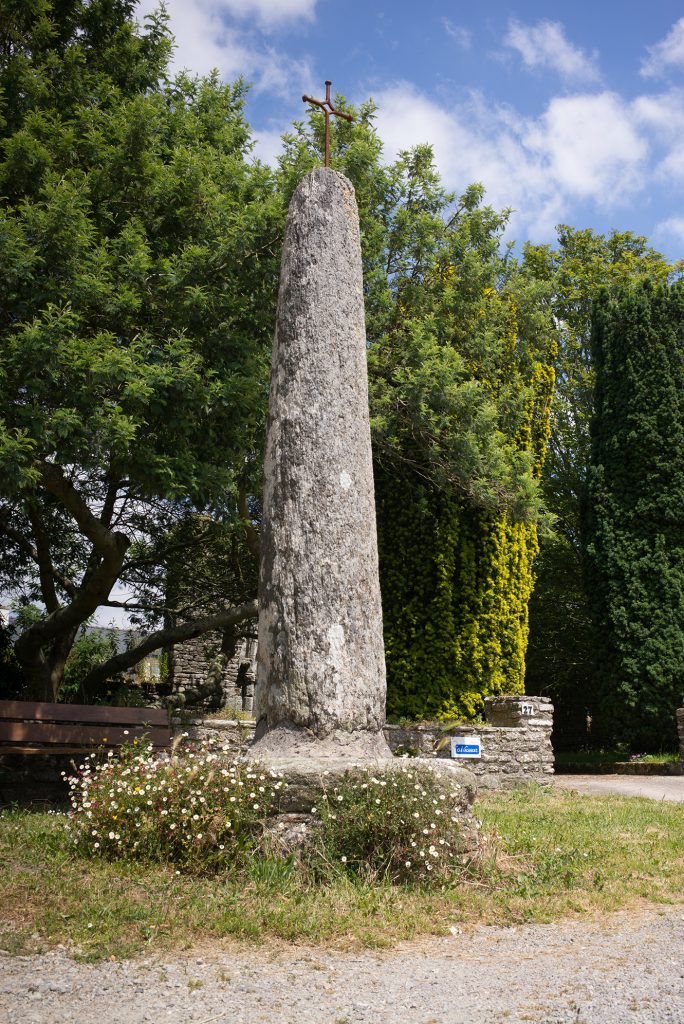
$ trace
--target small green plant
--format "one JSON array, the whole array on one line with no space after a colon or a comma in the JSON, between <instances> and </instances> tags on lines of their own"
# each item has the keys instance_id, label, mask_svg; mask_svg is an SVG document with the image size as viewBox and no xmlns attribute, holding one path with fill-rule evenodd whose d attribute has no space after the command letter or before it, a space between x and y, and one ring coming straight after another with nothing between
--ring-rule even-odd
<instances>
[{"instance_id":1,"label":"small green plant","mask_svg":"<svg viewBox=\"0 0 684 1024\"><path fill-rule=\"evenodd\" d=\"M274 773L231 759L209 744L171 756L154 754L146 744L133 743L116 758L110 754L99 764L95 755L87 758L76 776L70 777L72 834L77 849L84 855L109 859L154 861L174 864L178 870L207 874L246 861L260 844L266 818L283 784L281 778Z\"/></svg>"},{"instance_id":2,"label":"small green plant","mask_svg":"<svg viewBox=\"0 0 684 1024\"><path fill-rule=\"evenodd\" d=\"M316 837L320 860L326 868L369 879L386 878L394 882L440 882L453 879L462 869L464 838L458 817L453 814L453 804L458 801L459 786L425 767L403 764L386 773L365 768L356 768L346 773L341 780L325 792L316 809L321 825Z\"/></svg>"},{"instance_id":3,"label":"small green plant","mask_svg":"<svg viewBox=\"0 0 684 1024\"><path fill-rule=\"evenodd\" d=\"M291 854L286 857L264 856L251 860L246 867L246 877L261 891L276 891L280 893L284 892L289 883L294 880L297 864L295 856Z\"/></svg>"},{"instance_id":4,"label":"small green plant","mask_svg":"<svg viewBox=\"0 0 684 1024\"><path fill-rule=\"evenodd\" d=\"M629 761L633 763L643 763L666 764L675 763L680 760L680 754L673 752L660 752L658 753L638 753L630 755Z\"/></svg>"},{"instance_id":5,"label":"small green plant","mask_svg":"<svg viewBox=\"0 0 684 1024\"><path fill-rule=\"evenodd\" d=\"M171 661L169 651L162 651L162 652L159 656L159 677L160 683L165 684L169 682L171 675Z\"/></svg>"},{"instance_id":6,"label":"small green plant","mask_svg":"<svg viewBox=\"0 0 684 1024\"><path fill-rule=\"evenodd\" d=\"M74 643L68 657L64 671L63 681L59 693L59 701L66 703L93 703L104 704L117 702L111 698L116 691L124 687L123 677L119 674L111 678L93 691L84 689L84 681L91 670L96 666L103 663L116 653L116 645L112 636L108 632L84 631Z\"/></svg>"}]
</instances>

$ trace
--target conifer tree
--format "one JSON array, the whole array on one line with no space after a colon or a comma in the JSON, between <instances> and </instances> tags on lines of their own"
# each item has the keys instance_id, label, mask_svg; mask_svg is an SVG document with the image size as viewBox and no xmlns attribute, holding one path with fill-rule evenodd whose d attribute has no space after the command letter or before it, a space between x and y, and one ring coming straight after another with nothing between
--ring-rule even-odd
<instances>
[{"instance_id":1,"label":"conifer tree","mask_svg":"<svg viewBox=\"0 0 684 1024\"><path fill-rule=\"evenodd\" d=\"M585 520L584 541L593 617L600 710L593 724L594 734L607 742L623 741L642 749L657 749L675 741L675 709L684 703L684 408L684 288L678 283L670 286L645 283L623 291L615 298L602 297L597 303L592 327L596 378L595 411L592 426L592 455Z\"/></svg>"}]
</instances>

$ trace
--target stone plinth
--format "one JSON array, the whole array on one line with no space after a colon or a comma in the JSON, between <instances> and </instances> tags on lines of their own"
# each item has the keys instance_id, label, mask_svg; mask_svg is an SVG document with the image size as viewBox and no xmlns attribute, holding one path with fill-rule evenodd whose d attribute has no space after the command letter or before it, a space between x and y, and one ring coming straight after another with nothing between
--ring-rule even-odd
<instances>
[{"instance_id":1,"label":"stone plinth","mask_svg":"<svg viewBox=\"0 0 684 1024\"><path fill-rule=\"evenodd\" d=\"M295 852L309 842L318 822L316 808L325 792L331 792L357 765L346 756L303 759L299 757L283 758L273 761L269 759L261 763L281 774L285 783L277 810L270 822L268 832L276 852L283 854ZM366 757L358 763L365 769L371 768L375 778L385 778L407 766L425 766L437 777L439 787L446 799L442 809L458 822L462 843L459 853L470 854L478 847L479 825L472 813L472 806L477 790L477 785L472 774L461 766L436 760L413 759L409 762L398 757L374 761Z\"/></svg>"}]
</instances>

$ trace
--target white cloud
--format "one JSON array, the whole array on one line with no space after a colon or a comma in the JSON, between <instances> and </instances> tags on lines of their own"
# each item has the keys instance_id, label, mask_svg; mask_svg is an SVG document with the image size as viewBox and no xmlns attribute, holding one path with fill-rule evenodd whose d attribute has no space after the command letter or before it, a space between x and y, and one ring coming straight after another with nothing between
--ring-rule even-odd
<instances>
[{"instance_id":1,"label":"white cloud","mask_svg":"<svg viewBox=\"0 0 684 1024\"><path fill-rule=\"evenodd\" d=\"M663 93L638 97L634 104L635 115L640 125L650 134L654 148L660 151L660 159L654 169L654 177L663 184L680 186L684 185L684 89L673 89Z\"/></svg>"},{"instance_id":2,"label":"white cloud","mask_svg":"<svg viewBox=\"0 0 684 1024\"><path fill-rule=\"evenodd\" d=\"M581 95L552 99L542 117L532 125L525 140L530 149L538 153L558 186L568 195L583 199L591 199L605 204L625 198L644 184L644 163L648 153L648 145L635 126L633 113L617 94L605 92L600 94Z\"/></svg>"},{"instance_id":3,"label":"white cloud","mask_svg":"<svg viewBox=\"0 0 684 1024\"><path fill-rule=\"evenodd\" d=\"M680 186L684 185L684 144L680 144L672 149L658 165L656 169L656 177L663 182Z\"/></svg>"},{"instance_id":4,"label":"white cloud","mask_svg":"<svg viewBox=\"0 0 684 1024\"><path fill-rule=\"evenodd\" d=\"M280 154L282 150L282 132L279 130L263 130L254 133L254 156L263 162L275 167L277 163L277 158Z\"/></svg>"},{"instance_id":5,"label":"white cloud","mask_svg":"<svg viewBox=\"0 0 684 1024\"><path fill-rule=\"evenodd\" d=\"M663 141L679 139L684 131L684 90L678 89L672 89L662 93L645 95L637 98L633 104L635 115L640 124L651 130Z\"/></svg>"},{"instance_id":6,"label":"white cloud","mask_svg":"<svg viewBox=\"0 0 684 1024\"><path fill-rule=\"evenodd\" d=\"M182 19L189 22L197 18L204 19L208 16L218 20L227 16L232 19L239 19L244 21L256 19L261 27L267 31L289 21L301 19L311 20L314 16L317 0L165 0L174 24ZM160 0L140 0L139 9L144 13L149 13L158 7Z\"/></svg>"},{"instance_id":7,"label":"white cloud","mask_svg":"<svg viewBox=\"0 0 684 1024\"><path fill-rule=\"evenodd\" d=\"M658 223L654 230L654 236L668 239L673 239L681 244L684 244L684 217L672 217Z\"/></svg>"},{"instance_id":8,"label":"white cloud","mask_svg":"<svg viewBox=\"0 0 684 1024\"><path fill-rule=\"evenodd\" d=\"M230 79L241 75L253 83L256 92L270 91L284 96L309 88L313 77L309 61L294 59L262 43L257 35L238 29L229 18L238 8L241 15L246 11L258 14L270 13L271 18L312 14L316 0L239 0L171 0L166 0L171 29L175 37L175 48L172 66L177 70L187 70L197 74L207 74L216 67L223 78ZM140 0L136 14L140 21L158 6L158 0Z\"/></svg>"},{"instance_id":9,"label":"white cloud","mask_svg":"<svg viewBox=\"0 0 684 1024\"><path fill-rule=\"evenodd\" d=\"M453 24L448 18L444 17L442 22L447 33L450 37L454 39L458 46L465 50L471 49L472 43L472 32L464 27Z\"/></svg>"},{"instance_id":10,"label":"white cloud","mask_svg":"<svg viewBox=\"0 0 684 1024\"><path fill-rule=\"evenodd\" d=\"M684 68L684 17L681 17L674 25L666 37L654 45L647 48L649 55L642 63L641 74L646 77L652 77L661 75L671 66Z\"/></svg>"},{"instance_id":11,"label":"white cloud","mask_svg":"<svg viewBox=\"0 0 684 1024\"><path fill-rule=\"evenodd\" d=\"M567 217L573 201L591 201L608 208L628 201L645 184L648 143L639 132L633 110L612 93L554 98L540 118L525 119L509 106L488 104L479 94L472 94L468 102L446 110L406 82L393 85L375 96L379 108L377 124L389 158L401 150L426 141L433 145L436 161L448 187L460 190L472 181L481 181L487 188L487 202L498 208L513 207L516 211L511 223L512 234L540 241L553 238L555 224Z\"/></svg>"},{"instance_id":12,"label":"white cloud","mask_svg":"<svg viewBox=\"0 0 684 1024\"><path fill-rule=\"evenodd\" d=\"M530 69L548 69L556 71L564 78L569 80L590 82L599 80L600 76L596 63L596 54L588 56L580 49L572 45L565 36L563 25L559 22L541 21L531 26L524 25L511 18L504 44L520 53L526 67Z\"/></svg>"},{"instance_id":13,"label":"white cloud","mask_svg":"<svg viewBox=\"0 0 684 1024\"><path fill-rule=\"evenodd\" d=\"M308 19L313 18L317 0L222 0L221 7L234 16L244 19L251 18L255 15L264 26L271 26L282 22L301 18Z\"/></svg>"}]
</instances>

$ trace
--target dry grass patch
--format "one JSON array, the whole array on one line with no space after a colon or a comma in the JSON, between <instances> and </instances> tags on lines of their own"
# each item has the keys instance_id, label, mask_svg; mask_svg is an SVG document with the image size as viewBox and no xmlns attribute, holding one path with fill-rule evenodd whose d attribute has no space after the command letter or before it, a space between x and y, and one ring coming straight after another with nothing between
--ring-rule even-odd
<instances>
[{"instance_id":1,"label":"dry grass patch","mask_svg":"<svg viewBox=\"0 0 684 1024\"><path fill-rule=\"evenodd\" d=\"M310 869L291 861L258 858L242 872L227 870L212 877L179 874L170 866L79 858L69 837L67 816L11 810L0 815L0 900L3 907L0 946L15 954L62 942L80 958L127 957L148 950L176 949L230 937L245 942L285 941L350 946L380 947L474 923L508 924L529 921L552 921L568 915L596 914L642 902L680 902L684 891L684 809L681 805L627 798L582 796L569 792L532 788L508 794L486 794L475 807L483 821L482 853L461 878L433 892L418 885L361 882L342 873L316 883Z\"/></svg>"}]
</instances>

